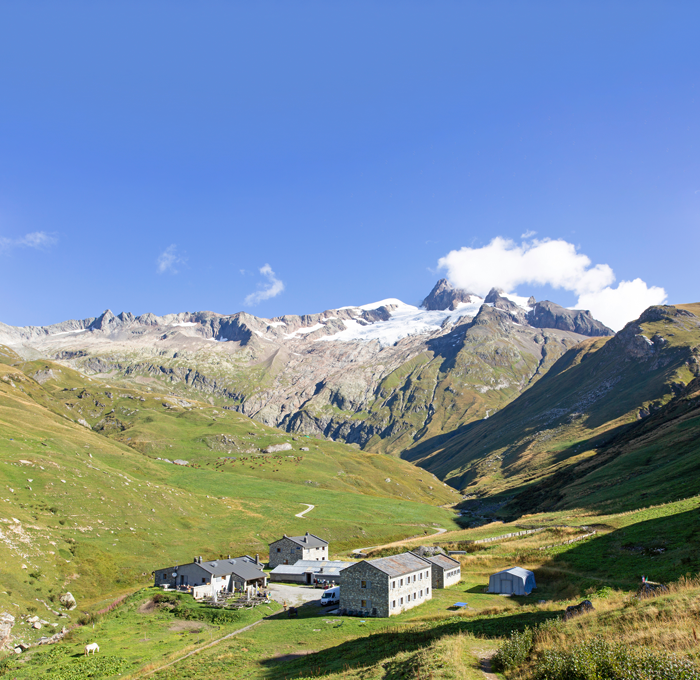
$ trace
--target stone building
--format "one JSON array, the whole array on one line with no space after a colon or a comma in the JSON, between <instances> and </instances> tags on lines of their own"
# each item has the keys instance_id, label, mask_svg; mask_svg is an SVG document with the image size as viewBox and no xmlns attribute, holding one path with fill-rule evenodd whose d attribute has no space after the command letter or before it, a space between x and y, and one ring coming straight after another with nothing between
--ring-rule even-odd
<instances>
[{"instance_id":1,"label":"stone building","mask_svg":"<svg viewBox=\"0 0 700 680\"><path fill-rule=\"evenodd\" d=\"M385 617L398 614L432 598L432 566L430 562L412 553L408 553L377 559L360 561L344 569L340 574L340 608L350 614Z\"/></svg>"},{"instance_id":2,"label":"stone building","mask_svg":"<svg viewBox=\"0 0 700 680\"><path fill-rule=\"evenodd\" d=\"M446 588L455 584L461 580L461 566L458 561L446 555L441 554L437 554L433 556L426 556L423 558L432 564L432 584L433 588Z\"/></svg>"},{"instance_id":3,"label":"stone building","mask_svg":"<svg viewBox=\"0 0 700 680\"><path fill-rule=\"evenodd\" d=\"M270 544L269 548L270 552L269 567L272 569L280 565L293 565L300 560L328 561L328 542L314 535L307 532L304 536L290 537L285 534L282 538Z\"/></svg>"},{"instance_id":4,"label":"stone building","mask_svg":"<svg viewBox=\"0 0 700 680\"><path fill-rule=\"evenodd\" d=\"M263 572L258 557L254 559L246 555L241 557L209 561L203 561L201 557L196 557L191 563L155 570L154 575L154 586L175 588L190 591L196 599L237 591L245 593L249 593L258 588L264 588L267 584L267 575Z\"/></svg>"}]
</instances>

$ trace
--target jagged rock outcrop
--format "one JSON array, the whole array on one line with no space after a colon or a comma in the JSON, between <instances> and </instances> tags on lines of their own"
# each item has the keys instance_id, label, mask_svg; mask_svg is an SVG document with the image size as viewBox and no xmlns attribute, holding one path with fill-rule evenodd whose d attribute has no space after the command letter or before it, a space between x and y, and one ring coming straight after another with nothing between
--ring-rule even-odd
<instances>
[{"instance_id":1,"label":"jagged rock outcrop","mask_svg":"<svg viewBox=\"0 0 700 680\"><path fill-rule=\"evenodd\" d=\"M471 302L478 298L475 294L459 289L454 288L447 280L443 278L438 281L428 296L422 301L421 306L427 310L455 310L459 302Z\"/></svg>"},{"instance_id":2,"label":"jagged rock outcrop","mask_svg":"<svg viewBox=\"0 0 700 680\"><path fill-rule=\"evenodd\" d=\"M542 301L534 304L527 316L527 322L534 327L541 328L556 328L570 331L591 337L606 336L611 336L615 334L612 330L593 318L589 311L567 309L549 301Z\"/></svg>"}]
</instances>

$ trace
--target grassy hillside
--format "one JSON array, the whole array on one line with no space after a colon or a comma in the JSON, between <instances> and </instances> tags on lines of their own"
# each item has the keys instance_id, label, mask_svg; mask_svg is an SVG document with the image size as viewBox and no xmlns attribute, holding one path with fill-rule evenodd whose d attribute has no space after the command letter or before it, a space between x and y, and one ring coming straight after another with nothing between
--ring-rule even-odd
<instances>
[{"instance_id":1,"label":"grassy hillside","mask_svg":"<svg viewBox=\"0 0 700 680\"><path fill-rule=\"evenodd\" d=\"M170 662L176 662L152 676L164 680L249 678L268 679L323 677L334 679L401 678L482 679L482 661L500 647L524 649L523 658L508 671L509 677L537 678L547 653L574 654L579 647L593 647L596 636L622 641L630 653L677 654L677 665L687 668L699 658L694 630L700 605L700 583L683 575L699 570L695 538L700 528L700 497L635 511L597 516L566 511L533 515L511 525L495 524L471 530L461 530L438 537L443 546L497 535L502 539L486 544L473 544L469 553L462 557L462 582L448 589L433 591L433 600L389 620L331 616L315 605L301 606L299 619L286 618L278 605L233 615L231 620L214 621L212 611L181 596L178 608L153 601L157 589L147 588L128 598L117 609L70 633L65 641L52 648L38 648L8 662L12 677L20 679L39 677L72 678L98 664L82 657L83 645L96 639L102 648L97 660L105 666L104 677L140 678ZM528 597L504 597L484 592L490 573L516 564L535 571L538 588ZM642 602L633 597L642 577L673 584L668 594ZM584 598L592 601L596 611L567 622L560 621L566 607ZM501 534L528 527L545 529L528 537L504 538ZM596 534L574 543L565 542L581 534L594 518ZM538 634L521 639L511 633L536 628ZM259 620L259 625L223 640L230 633ZM457 600L468 603L466 610L453 607ZM570 676L549 674L550 680L564 680ZM663 675L677 680L696 676Z\"/></svg>"},{"instance_id":2,"label":"grassy hillside","mask_svg":"<svg viewBox=\"0 0 700 680\"><path fill-rule=\"evenodd\" d=\"M447 480L451 484L477 499L495 498L499 503L517 497L512 509L520 512L553 507L633 506L641 501L658 502L700 492L700 477L696 474L698 414L697 398L700 349L700 310L698 305L650 308L636 323L630 324L613 338L587 340L561 357L544 377L505 408L489 418L420 444L402 456Z\"/></svg>"},{"instance_id":3,"label":"grassy hillside","mask_svg":"<svg viewBox=\"0 0 700 680\"><path fill-rule=\"evenodd\" d=\"M42 361L16 365L0 364L0 464L3 472L0 493L0 579L0 609L14 613L34 607L49 613L37 598L51 604L62 591L71 590L83 608L109 601L118 593L148 582L152 569L191 560L194 555L266 554L268 542L282 535L310 531L331 540L331 551L433 531L435 526L453 526L454 512L438 506L455 501L455 493L419 469L386 457L364 453L340 444L303 438L298 440L239 415L198 402L187 402L85 378L74 371ZM293 448L276 454L262 454L259 449L289 440ZM310 503L316 506L305 518L294 517ZM189 465L176 465L159 459L186 459ZM105 426L105 421L119 421L118 426Z\"/></svg>"}]
</instances>

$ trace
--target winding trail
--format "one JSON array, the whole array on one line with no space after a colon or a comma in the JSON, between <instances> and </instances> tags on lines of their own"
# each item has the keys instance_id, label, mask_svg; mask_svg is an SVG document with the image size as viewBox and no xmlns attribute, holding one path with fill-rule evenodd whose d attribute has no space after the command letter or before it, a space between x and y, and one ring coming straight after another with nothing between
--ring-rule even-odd
<instances>
[{"instance_id":1,"label":"winding trail","mask_svg":"<svg viewBox=\"0 0 700 680\"><path fill-rule=\"evenodd\" d=\"M295 515L295 517L304 518L305 514L315 508L315 505L311 504L301 503L308 506L307 509Z\"/></svg>"},{"instance_id":2,"label":"winding trail","mask_svg":"<svg viewBox=\"0 0 700 680\"><path fill-rule=\"evenodd\" d=\"M498 678L493 672L492 659L493 653L480 659L480 669L487 680L498 680Z\"/></svg>"},{"instance_id":3,"label":"winding trail","mask_svg":"<svg viewBox=\"0 0 700 680\"><path fill-rule=\"evenodd\" d=\"M419 535L382 545L359 548L352 550L353 554L363 553L370 550L381 549L389 547L393 547L407 544L418 539L429 538L433 538L447 532L447 530L443 528L439 528L430 536Z\"/></svg>"}]
</instances>

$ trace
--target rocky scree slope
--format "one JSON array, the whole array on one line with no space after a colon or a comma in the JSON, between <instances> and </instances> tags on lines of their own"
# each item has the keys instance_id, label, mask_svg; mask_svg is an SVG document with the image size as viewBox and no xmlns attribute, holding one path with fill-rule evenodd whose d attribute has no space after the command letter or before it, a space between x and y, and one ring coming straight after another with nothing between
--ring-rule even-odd
<instances>
[{"instance_id":1,"label":"rocky scree slope","mask_svg":"<svg viewBox=\"0 0 700 680\"><path fill-rule=\"evenodd\" d=\"M540 303L492 290L485 300L440 280L419 309L394 298L365 306L335 309L316 314L262 319L243 312L228 316L209 312L185 313L161 316L102 313L99 317L44 327L16 328L0 324L0 341L27 358L49 358L93 375L120 376L136 381L153 381L184 395L196 390L216 404L234 409L267 424L300 434L319 435L356 444L369 451L395 452L498 411L541 377L563 353L589 336L605 336L613 333L585 312L568 310L549 302Z\"/></svg>"},{"instance_id":2,"label":"rocky scree slope","mask_svg":"<svg viewBox=\"0 0 700 680\"><path fill-rule=\"evenodd\" d=\"M614 337L590 339L569 350L557 360L544 377L492 417L460 427L454 432L425 440L403 455L409 460L427 469L473 498L473 506L508 502L507 510L515 513L576 507L638 507L641 502L659 502L700 493L700 463L698 441L700 427L700 304L651 307Z\"/></svg>"}]
</instances>

